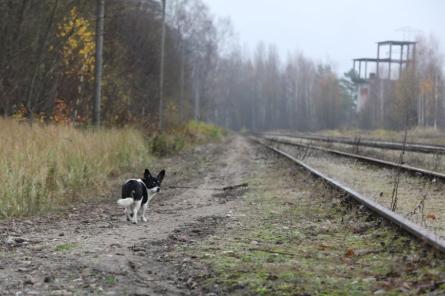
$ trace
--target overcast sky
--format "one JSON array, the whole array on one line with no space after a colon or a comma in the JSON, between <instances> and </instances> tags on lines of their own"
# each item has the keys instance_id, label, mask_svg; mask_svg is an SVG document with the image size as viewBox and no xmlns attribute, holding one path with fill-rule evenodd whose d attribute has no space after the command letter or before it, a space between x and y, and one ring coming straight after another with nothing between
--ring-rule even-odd
<instances>
[{"instance_id":1,"label":"overcast sky","mask_svg":"<svg viewBox=\"0 0 445 296\"><path fill-rule=\"evenodd\" d=\"M376 57L376 42L386 40L402 40L413 39L417 30L427 34L434 34L439 41L443 53L445 46L445 0L202 0L208 4L213 14L219 16L230 17L242 45L247 45L252 52L259 41L275 44L280 51L282 58L286 57L289 52L301 51L315 60L334 64L339 72L344 72L352 67L352 59L359 57Z\"/></svg>"}]
</instances>

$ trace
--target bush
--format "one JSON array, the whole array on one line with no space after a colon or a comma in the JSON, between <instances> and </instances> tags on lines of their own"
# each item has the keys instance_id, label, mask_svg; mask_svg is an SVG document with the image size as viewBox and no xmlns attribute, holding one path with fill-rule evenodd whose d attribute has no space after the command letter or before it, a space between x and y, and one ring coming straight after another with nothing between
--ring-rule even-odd
<instances>
[{"instance_id":1,"label":"bush","mask_svg":"<svg viewBox=\"0 0 445 296\"><path fill-rule=\"evenodd\" d=\"M157 156L165 156L176 153L184 148L185 144L185 140L176 134L172 134L174 135L162 133L155 136L152 141L152 147L151 152Z\"/></svg>"},{"instance_id":2,"label":"bush","mask_svg":"<svg viewBox=\"0 0 445 296\"><path fill-rule=\"evenodd\" d=\"M226 135L226 131L214 125L202 122L194 121L190 121L183 127L170 130L164 133L155 135L152 139L151 144L151 150L154 155L159 156L165 156L173 154L189 146L203 143L211 141L217 141Z\"/></svg>"}]
</instances>

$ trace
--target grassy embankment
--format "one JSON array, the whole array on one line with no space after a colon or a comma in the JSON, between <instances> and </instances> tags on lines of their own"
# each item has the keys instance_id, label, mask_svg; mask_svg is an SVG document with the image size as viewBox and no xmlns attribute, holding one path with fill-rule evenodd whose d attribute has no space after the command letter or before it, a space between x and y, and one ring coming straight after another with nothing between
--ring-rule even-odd
<instances>
[{"instance_id":1,"label":"grassy embankment","mask_svg":"<svg viewBox=\"0 0 445 296\"><path fill-rule=\"evenodd\" d=\"M395 141L403 141L404 135L404 131L397 131L381 129L373 130L345 129L341 129L339 130L326 130L317 132L316 134L321 135L335 137L358 137L376 139L390 140ZM407 138L408 143L409 142L427 143L434 144L441 144L445 145L445 133L443 130L431 128L415 128L408 131Z\"/></svg>"},{"instance_id":2,"label":"grassy embankment","mask_svg":"<svg viewBox=\"0 0 445 296\"><path fill-rule=\"evenodd\" d=\"M110 179L126 172L137 170L150 165L151 161L158 155L165 155L176 152L191 145L220 138L223 134L222 130L214 126L202 123L191 122L184 127L158 136L148 137L138 130L132 128L118 129L81 130L70 127L49 125L45 126L37 125L32 126L9 119L0 119L0 218L29 215L61 207L70 203L82 200L89 196L96 198L110 191Z\"/></svg>"},{"instance_id":3,"label":"grassy embankment","mask_svg":"<svg viewBox=\"0 0 445 296\"><path fill-rule=\"evenodd\" d=\"M205 264L209 270L195 276L207 291L219 294L242 295L407 295L426 294L433 291L441 295L445 289L443 282L445 258L432 251L428 251L418 242L377 218L353 203L345 202L340 194L328 188L308 174L282 161L278 161L274 166L258 170L257 176L248 181L251 189L245 197L245 204L238 216L238 223L233 223L201 242L185 246L180 250L195 260ZM269 178L271 172L280 178Z\"/></svg>"}]
</instances>

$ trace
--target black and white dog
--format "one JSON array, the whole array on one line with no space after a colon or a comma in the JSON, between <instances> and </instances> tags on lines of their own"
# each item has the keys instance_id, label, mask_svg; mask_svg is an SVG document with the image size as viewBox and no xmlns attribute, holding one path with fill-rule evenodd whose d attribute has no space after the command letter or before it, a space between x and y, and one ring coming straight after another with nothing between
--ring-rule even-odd
<instances>
[{"instance_id":1,"label":"black and white dog","mask_svg":"<svg viewBox=\"0 0 445 296\"><path fill-rule=\"evenodd\" d=\"M128 221L130 221L130 212L132 212L132 222L137 224L138 220L138 212L141 206L143 207L142 215L142 219L145 223L147 220L146 213L150 201L160 190L163 179L165 175L165 170L163 170L159 173L157 177L153 177L147 168L144 173L144 179L130 179L125 182L122 186L122 193L121 198L117 201L119 205L125 208L124 212L125 212Z\"/></svg>"}]
</instances>

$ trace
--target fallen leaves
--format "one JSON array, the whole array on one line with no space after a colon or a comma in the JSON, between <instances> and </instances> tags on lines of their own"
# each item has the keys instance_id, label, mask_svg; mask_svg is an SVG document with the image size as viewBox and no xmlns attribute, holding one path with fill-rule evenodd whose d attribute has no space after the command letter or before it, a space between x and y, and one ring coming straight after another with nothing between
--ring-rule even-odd
<instances>
[{"instance_id":1,"label":"fallen leaves","mask_svg":"<svg viewBox=\"0 0 445 296\"><path fill-rule=\"evenodd\" d=\"M358 257L367 255L372 254L376 254L384 251L382 250L384 249L363 249L355 250L351 248L348 248L343 256L349 258L354 257Z\"/></svg>"},{"instance_id":2,"label":"fallen leaves","mask_svg":"<svg viewBox=\"0 0 445 296\"><path fill-rule=\"evenodd\" d=\"M351 248L348 248L344 255L344 256L349 258L354 256L356 255L355 251Z\"/></svg>"},{"instance_id":3,"label":"fallen leaves","mask_svg":"<svg viewBox=\"0 0 445 296\"><path fill-rule=\"evenodd\" d=\"M323 243L321 243L318 245L318 249L324 251L331 248L331 246Z\"/></svg>"},{"instance_id":4,"label":"fallen leaves","mask_svg":"<svg viewBox=\"0 0 445 296\"><path fill-rule=\"evenodd\" d=\"M437 215L434 213L428 213L426 216L426 218L431 220L435 220L437 219Z\"/></svg>"}]
</instances>

